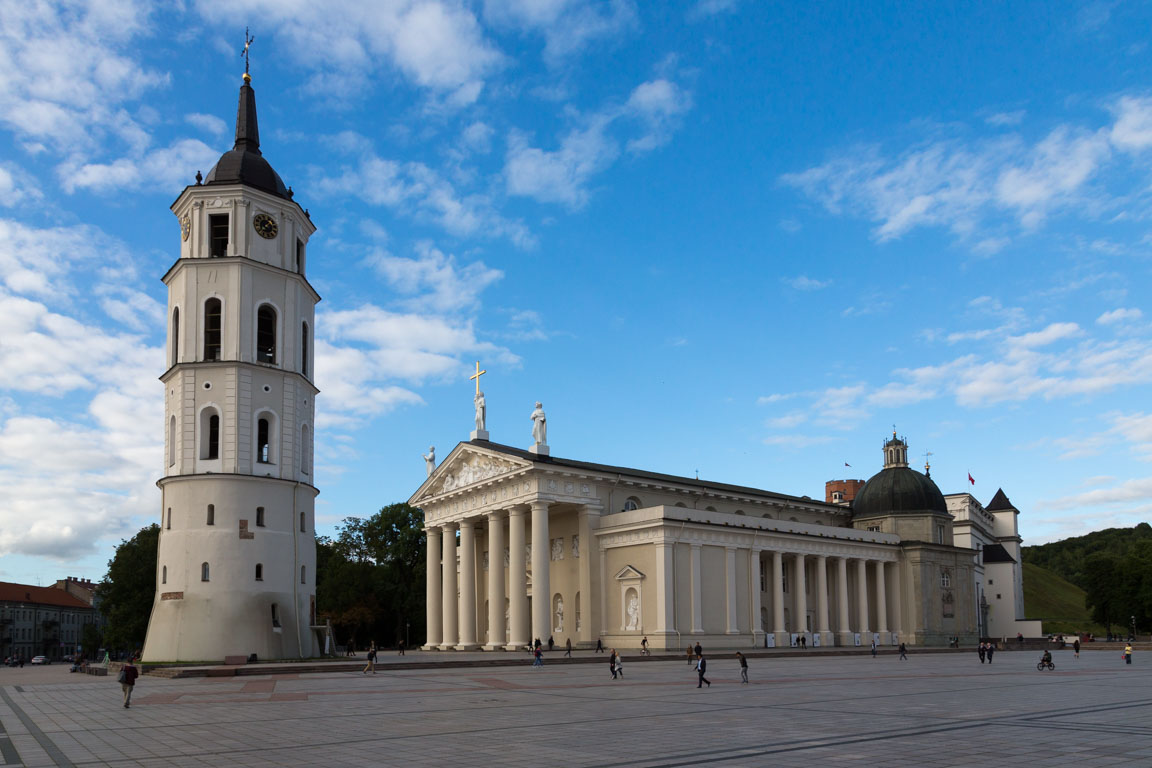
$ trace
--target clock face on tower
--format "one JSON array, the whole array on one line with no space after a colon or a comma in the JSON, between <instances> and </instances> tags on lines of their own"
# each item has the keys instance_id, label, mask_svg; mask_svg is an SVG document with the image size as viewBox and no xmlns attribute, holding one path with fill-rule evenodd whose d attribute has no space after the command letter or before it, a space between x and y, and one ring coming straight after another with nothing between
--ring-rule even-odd
<instances>
[{"instance_id":1,"label":"clock face on tower","mask_svg":"<svg viewBox=\"0 0 1152 768\"><path fill-rule=\"evenodd\" d=\"M271 216L262 213L256 215L253 219L253 226L256 232L265 239L271 239L275 238L278 232L278 227L276 222Z\"/></svg>"},{"instance_id":2,"label":"clock face on tower","mask_svg":"<svg viewBox=\"0 0 1152 768\"><path fill-rule=\"evenodd\" d=\"M181 226L182 240L187 241L190 235L191 223L189 215L185 214L181 221Z\"/></svg>"}]
</instances>

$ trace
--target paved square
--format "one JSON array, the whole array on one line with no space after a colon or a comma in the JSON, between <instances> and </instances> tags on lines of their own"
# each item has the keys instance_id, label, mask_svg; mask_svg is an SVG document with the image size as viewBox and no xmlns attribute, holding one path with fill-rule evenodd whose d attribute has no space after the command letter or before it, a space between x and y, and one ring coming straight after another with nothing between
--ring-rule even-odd
<instances>
[{"instance_id":1,"label":"paved square","mask_svg":"<svg viewBox=\"0 0 1152 768\"><path fill-rule=\"evenodd\" d=\"M890 655L774 657L750 659L751 685L740 685L737 661L727 653L710 658L711 688L696 689L696 676L686 662L625 660L625 679L613 682L604 656L594 665L563 662L560 652L549 655L545 667L480 667L461 669L387 669L374 676L351 672L173 680L142 677L131 710L122 709L115 679L70 675L65 667L0 671L0 757L4 765L117 766L587 766L614 768L853 765L980 766L1008 764L1152 765L1152 658L1137 656L1129 667L1113 652L1056 653L1057 672L1036 671L1037 651L997 653L994 665L980 664L975 653L912 655L905 663ZM460 656L429 654L423 660Z\"/></svg>"}]
</instances>

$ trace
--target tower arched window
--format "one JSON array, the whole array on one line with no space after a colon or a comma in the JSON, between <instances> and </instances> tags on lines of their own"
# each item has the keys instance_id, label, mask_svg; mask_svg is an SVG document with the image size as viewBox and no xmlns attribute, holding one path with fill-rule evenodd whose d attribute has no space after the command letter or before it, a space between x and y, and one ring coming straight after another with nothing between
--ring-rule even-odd
<instances>
[{"instance_id":1,"label":"tower arched window","mask_svg":"<svg viewBox=\"0 0 1152 768\"><path fill-rule=\"evenodd\" d=\"M174 466L176 462L176 420L175 415L171 415L169 422L169 432L168 436L169 446L169 466Z\"/></svg>"},{"instance_id":2,"label":"tower arched window","mask_svg":"<svg viewBox=\"0 0 1152 768\"><path fill-rule=\"evenodd\" d=\"M276 311L271 305L265 304L260 306L257 312L257 324L256 357L257 362L272 364L276 363L276 330L277 318Z\"/></svg>"},{"instance_id":3,"label":"tower arched window","mask_svg":"<svg viewBox=\"0 0 1152 768\"><path fill-rule=\"evenodd\" d=\"M214 526L215 512L214 504L207 505L206 524L210 526Z\"/></svg>"},{"instance_id":4,"label":"tower arched window","mask_svg":"<svg viewBox=\"0 0 1152 768\"><path fill-rule=\"evenodd\" d=\"M200 458L204 460L214 460L219 459L220 433L220 415L214 407L207 407L201 411L200 424Z\"/></svg>"},{"instance_id":5,"label":"tower arched window","mask_svg":"<svg viewBox=\"0 0 1152 768\"><path fill-rule=\"evenodd\" d=\"M179 362L180 324L180 317L179 306L173 309L172 317L171 342L171 365L174 366Z\"/></svg>"},{"instance_id":6,"label":"tower arched window","mask_svg":"<svg viewBox=\"0 0 1152 768\"><path fill-rule=\"evenodd\" d=\"M162 565L162 576L161 583L166 585L167 581L167 567Z\"/></svg>"},{"instance_id":7,"label":"tower arched window","mask_svg":"<svg viewBox=\"0 0 1152 768\"><path fill-rule=\"evenodd\" d=\"M201 566L201 582L208 582L209 580L210 571L208 562L203 562Z\"/></svg>"},{"instance_id":8,"label":"tower arched window","mask_svg":"<svg viewBox=\"0 0 1152 768\"><path fill-rule=\"evenodd\" d=\"M256 527L265 527L265 509L262 505L256 508Z\"/></svg>"},{"instance_id":9,"label":"tower arched window","mask_svg":"<svg viewBox=\"0 0 1152 768\"><path fill-rule=\"evenodd\" d=\"M306 516L305 512L300 512L299 517L299 528L300 532L306 532Z\"/></svg>"},{"instance_id":10,"label":"tower arched window","mask_svg":"<svg viewBox=\"0 0 1152 768\"><path fill-rule=\"evenodd\" d=\"M213 361L221 359L222 331L222 303L220 299L212 297L206 300L204 304L204 361Z\"/></svg>"},{"instance_id":11,"label":"tower arched window","mask_svg":"<svg viewBox=\"0 0 1152 768\"><path fill-rule=\"evenodd\" d=\"M300 571L300 584L306 584L306 566L301 564Z\"/></svg>"},{"instance_id":12,"label":"tower arched window","mask_svg":"<svg viewBox=\"0 0 1152 768\"><path fill-rule=\"evenodd\" d=\"M167 512L165 528L167 529L171 529L172 515L172 511L171 507L167 508Z\"/></svg>"},{"instance_id":13,"label":"tower arched window","mask_svg":"<svg viewBox=\"0 0 1152 768\"><path fill-rule=\"evenodd\" d=\"M309 369L309 330L307 322L302 322L301 331L301 373L307 378Z\"/></svg>"},{"instance_id":14,"label":"tower arched window","mask_svg":"<svg viewBox=\"0 0 1152 768\"><path fill-rule=\"evenodd\" d=\"M274 458L272 453L271 436L272 427L270 418L266 416L261 416L257 422L257 463L273 463Z\"/></svg>"},{"instance_id":15,"label":"tower arched window","mask_svg":"<svg viewBox=\"0 0 1152 768\"><path fill-rule=\"evenodd\" d=\"M263 566L260 562L255 565L255 581L263 581Z\"/></svg>"}]
</instances>

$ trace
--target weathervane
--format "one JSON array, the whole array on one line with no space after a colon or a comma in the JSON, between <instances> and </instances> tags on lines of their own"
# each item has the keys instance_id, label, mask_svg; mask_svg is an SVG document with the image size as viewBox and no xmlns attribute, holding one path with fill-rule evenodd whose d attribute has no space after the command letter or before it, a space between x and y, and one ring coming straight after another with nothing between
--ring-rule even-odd
<instances>
[{"instance_id":1,"label":"weathervane","mask_svg":"<svg viewBox=\"0 0 1152 768\"><path fill-rule=\"evenodd\" d=\"M249 28L246 26L245 33L245 43L241 54L245 60L245 68L244 79L247 81L251 79L249 73L249 50L250 46L254 41L254 37L249 35Z\"/></svg>"}]
</instances>

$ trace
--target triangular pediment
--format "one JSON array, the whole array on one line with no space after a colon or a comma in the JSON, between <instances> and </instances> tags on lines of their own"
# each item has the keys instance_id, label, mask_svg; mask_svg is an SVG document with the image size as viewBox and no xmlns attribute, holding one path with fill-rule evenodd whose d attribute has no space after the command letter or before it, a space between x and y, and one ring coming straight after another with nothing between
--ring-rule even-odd
<instances>
[{"instance_id":1,"label":"triangular pediment","mask_svg":"<svg viewBox=\"0 0 1152 768\"><path fill-rule=\"evenodd\" d=\"M615 577L616 580L623 580L644 579L645 575L631 565L627 565L617 573Z\"/></svg>"},{"instance_id":2,"label":"triangular pediment","mask_svg":"<svg viewBox=\"0 0 1152 768\"><path fill-rule=\"evenodd\" d=\"M497 477L531 467L531 462L517 459L500 453L487 451L468 444L460 444L452 452L435 470L408 503L418 507L422 501L485 482Z\"/></svg>"}]
</instances>

